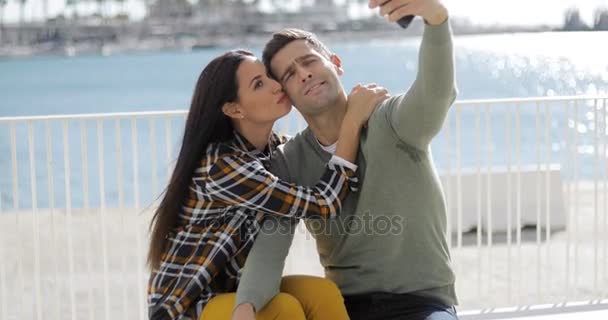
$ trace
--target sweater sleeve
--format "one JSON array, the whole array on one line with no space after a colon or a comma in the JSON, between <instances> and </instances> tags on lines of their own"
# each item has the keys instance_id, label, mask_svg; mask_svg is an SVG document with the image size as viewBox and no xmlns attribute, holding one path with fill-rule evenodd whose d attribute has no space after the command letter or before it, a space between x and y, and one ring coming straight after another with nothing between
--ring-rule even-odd
<instances>
[{"instance_id":1,"label":"sweater sleeve","mask_svg":"<svg viewBox=\"0 0 608 320\"><path fill-rule=\"evenodd\" d=\"M273 216L265 219L262 230L258 235L252 249L247 258L239 284L236 295L235 307L243 303L251 303L257 311L261 310L279 291L284 265L294 236L298 220Z\"/></svg>"},{"instance_id":2,"label":"sweater sleeve","mask_svg":"<svg viewBox=\"0 0 608 320\"><path fill-rule=\"evenodd\" d=\"M284 265L294 236L298 221L293 219L268 215L265 219L261 229L247 258L237 290L236 296L235 307L243 303L251 303L257 311L261 310L279 291ZM281 179L290 180L287 168L282 157L276 157L273 161L272 169Z\"/></svg>"},{"instance_id":3,"label":"sweater sleeve","mask_svg":"<svg viewBox=\"0 0 608 320\"><path fill-rule=\"evenodd\" d=\"M454 57L451 30L449 22L447 19L442 25L425 25L418 61L418 71L414 82L406 94L394 97L388 101L388 117L391 127L402 141L424 151L434 136L440 131L450 106L456 98L457 91L454 76Z\"/></svg>"}]
</instances>

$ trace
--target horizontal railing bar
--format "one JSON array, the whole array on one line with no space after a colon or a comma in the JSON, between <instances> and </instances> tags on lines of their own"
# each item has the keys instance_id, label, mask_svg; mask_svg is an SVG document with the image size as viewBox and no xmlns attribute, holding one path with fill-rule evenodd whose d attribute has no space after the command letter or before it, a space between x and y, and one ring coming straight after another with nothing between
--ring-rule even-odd
<instances>
[{"instance_id":1,"label":"horizontal railing bar","mask_svg":"<svg viewBox=\"0 0 608 320\"><path fill-rule=\"evenodd\" d=\"M174 115L174 116L187 114L187 109L174 109L176 110L158 111L147 111L129 112L107 113L73 114L33 116L0 117L0 123L5 122L38 121L45 120L100 119L115 119L139 117L169 116ZM608 95L602 96L567 96L545 97L515 98L487 99L481 99L459 100L453 104L457 106L482 106L496 104L507 104L527 102L556 102L573 101L596 100L608 99Z\"/></svg>"},{"instance_id":2,"label":"horizontal railing bar","mask_svg":"<svg viewBox=\"0 0 608 320\"><path fill-rule=\"evenodd\" d=\"M120 119L138 117L156 117L185 115L188 110L168 110L166 111L151 111L129 112L107 113L74 114L53 115L33 116L2 117L0 117L0 122L40 121L41 120L72 120L76 119L80 120L87 119Z\"/></svg>"}]
</instances>

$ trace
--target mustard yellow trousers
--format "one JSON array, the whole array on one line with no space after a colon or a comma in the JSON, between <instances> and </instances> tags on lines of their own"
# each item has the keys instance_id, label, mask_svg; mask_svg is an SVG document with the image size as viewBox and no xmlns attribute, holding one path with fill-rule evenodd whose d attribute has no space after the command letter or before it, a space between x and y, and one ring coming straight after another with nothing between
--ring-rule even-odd
<instances>
[{"instance_id":1,"label":"mustard yellow trousers","mask_svg":"<svg viewBox=\"0 0 608 320\"><path fill-rule=\"evenodd\" d=\"M297 275L295 276L287 276L282 279L280 291L266 306L257 312L256 320L349 320L340 291L334 283L328 280L313 276ZM218 295L208 302L201 315L201 320L230 320L234 306L236 293L227 293Z\"/></svg>"}]
</instances>

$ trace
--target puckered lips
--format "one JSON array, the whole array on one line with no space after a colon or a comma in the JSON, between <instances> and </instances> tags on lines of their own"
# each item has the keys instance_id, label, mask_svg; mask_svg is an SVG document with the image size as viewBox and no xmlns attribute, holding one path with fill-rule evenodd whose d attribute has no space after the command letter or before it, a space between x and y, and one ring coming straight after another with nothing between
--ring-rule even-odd
<instances>
[{"instance_id":1,"label":"puckered lips","mask_svg":"<svg viewBox=\"0 0 608 320\"><path fill-rule=\"evenodd\" d=\"M304 92L304 95L315 95L324 84L325 86L326 82L324 81L318 81L313 83L306 88Z\"/></svg>"},{"instance_id":2,"label":"puckered lips","mask_svg":"<svg viewBox=\"0 0 608 320\"><path fill-rule=\"evenodd\" d=\"M278 98L276 102L276 104L281 104L285 102L287 98L287 95L285 93L281 93Z\"/></svg>"}]
</instances>

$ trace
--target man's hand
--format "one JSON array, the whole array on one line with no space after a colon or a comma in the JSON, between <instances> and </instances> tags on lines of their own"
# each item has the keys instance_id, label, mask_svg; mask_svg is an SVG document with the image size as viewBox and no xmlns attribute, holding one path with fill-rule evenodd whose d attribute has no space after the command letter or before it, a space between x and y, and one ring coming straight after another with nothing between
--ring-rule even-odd
<instances>
[{"instance_id":1,"label":"man's hand","mask_svg":"<svg viewBox=\"0 0 608 320\"><path fill-rule=\"evenodd\" d=\"M448 16L448 12L445 6L441 2L440 0L369 0L368 6L372 9L380 7L380 14L387 17L390 22L394 22L408 15L414 15L421 16L429 25L438 25L444 23Z\"/></svg>"},{"instance_id":2,"label":"man's hand","mask_svg":"<svg viewBox=\"0 0 608 320\"><path fill-rule=\"evenodd\" d=\"M253 305L249 303L245 303L238 305L234 310L232 316L232 320L255 320L255 311Z\"/></svg>"}]
</instances>

